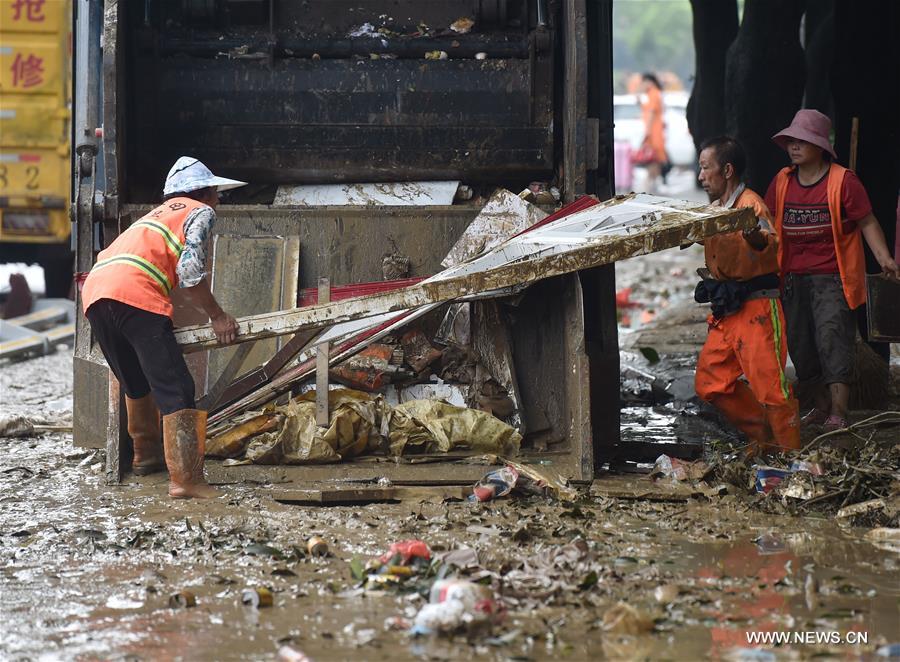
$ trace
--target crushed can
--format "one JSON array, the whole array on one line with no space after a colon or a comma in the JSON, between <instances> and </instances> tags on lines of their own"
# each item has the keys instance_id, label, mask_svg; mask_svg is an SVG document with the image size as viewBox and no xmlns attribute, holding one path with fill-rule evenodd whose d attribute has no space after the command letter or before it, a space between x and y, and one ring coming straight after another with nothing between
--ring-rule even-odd
<instances>
[{"instance_id":1,"label":"crushed can","mask_svg":"<svg viewBox=\"0 0 900 662\"><path fill-rule=\"evenodd\" d=\"M169 596L168 603L169 607L174 609L179 608L188 608L196 606L196 596L190 591L184 590Z\"/></svg>"},{"instance_id":2,"label":"crushed can","mask_svg":"<svg viewBox=\"0 0 900 662\"><path fill-rule=\"evenodd\" d=\"M329 551L327 542L320 537L314 536L307 541L307 550L310 556L326 556Z\"/></svg>"},{"instance_id":3,"label":"crushed can","mask_svg":"<svg viewBox=\"0 0 900 662\"><path fill-rule=\"evenodd\" d=\"M242 591L241 599L242 605L251 606L257 609L271 607L273 604L273 595L270 589L263 587L248 588Z\"/></svg>"}]
</instances>

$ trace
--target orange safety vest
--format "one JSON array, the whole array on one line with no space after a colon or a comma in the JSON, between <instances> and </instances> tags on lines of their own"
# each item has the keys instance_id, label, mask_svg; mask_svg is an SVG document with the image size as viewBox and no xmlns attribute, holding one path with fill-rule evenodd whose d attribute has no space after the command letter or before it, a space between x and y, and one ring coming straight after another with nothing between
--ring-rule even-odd
<instances>
[{"instance_id":1,"label":"orange safety vest","mask_svg":"<svg viewBox=\"0 0 900 662\"><path fill-rule=\"evenodd\" d=\"M859 229L847 234L843 232L841 209L841 196L843 180L847 169L833 162L830 167L826 186L827 192L827 202L831 218L834 243L839 271L846 300L850 309L855 309L866 302L865 269L865 259ZM785 199L789 181L789 173L795 168L786 166L777 174L775 184L775 229L779 239L778 254L779 267L783 265L783 245L782 230Z\"/></svg>"},{"instance_id":2,"label":"orange safety vest","mask_svg":"<svg viewBox=\"0 0 900 662\"><path fill-rule=\"evenodd\" d=\"M173 309L169 294L178 284L176 267L185 245L184 223L192 211L207 205L186 197L176 197L167 201L131 225L106 248L98 254L97 260L87 277L82 290L82 304L85 311L97 300L110 298L150 312L171 317Z\"/></svg>"},{"instance_id":3,"label":"orange safety vest","mask_svg":"<svg viewBox=\"0 0 900 662\"><path fill-rule=\"evenodd\" d=\"M706 265L713 277L718 280L726 280L747 281L759 276L778 272L778 260L776 250L777 239L770 234L765 249L758 251L750 246L743 237L742 230L710 236L704 240L704 248ZM735 201L732 208L752 208L757 216L771 223L772 217L762 198L752 190L746 188Z\"/></svg>"}]
</instances>

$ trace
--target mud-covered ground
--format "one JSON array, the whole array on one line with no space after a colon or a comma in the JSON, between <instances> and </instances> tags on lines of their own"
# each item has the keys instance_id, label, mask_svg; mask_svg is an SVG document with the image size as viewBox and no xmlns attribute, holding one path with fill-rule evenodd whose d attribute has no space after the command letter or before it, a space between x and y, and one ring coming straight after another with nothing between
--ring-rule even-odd
<instances>
[{"instance_id":1,"label":"mud-covered ground","mask_svg":"<svg viewBox=\"0 0 900 662\"><path fill-rule=\"evenodd\" d=\"M423 497L399 503L341 507L303 507L275 503L259 485L226 485L224 498L213 501L177 501L166 498L164 474L107 487L101 452L73 447L71 437L71 351L0 366L2 414L20 413L47 427L30 437L0 438L0 659L228 660L273 659L285 644L315 660L448 659L530 660L561 659L807 659L815 655L861 660L900 640L900 556L896 545L816 511L796 517L764 512L748 487L705 489L654 484L644 475L602 475L571 505L541 497L511 498L480 504ZM435 555L468 548L458 565L434 563L433 572L455 574L489 584L507 612L494 629L447 637L412 637L401 627L420 610L434 576L415 577L396 588L363 590L350 569L354 557L364 562L385 552L391 542L412 538L426 540ZM669 345L685 348L702 343L702 315L673 296L654 304L657 310L680 305L686 322L670 325ZM669 253L632 266L636 296L652 296L640 283L683 268L686 256ZM749 644L748 632L788 632L808 640L775 646ZM270 587L274 606L260 610L240 603L244 588ZM328 541L330 556L312 558L305 553L307 539L315 534ZM195 607L170 607L169 597L185 590L197 596ZM663 413L661 427L671 432L672 420ZM654 342L667 360L661 334Z\"/></svg>"}]
</instances>

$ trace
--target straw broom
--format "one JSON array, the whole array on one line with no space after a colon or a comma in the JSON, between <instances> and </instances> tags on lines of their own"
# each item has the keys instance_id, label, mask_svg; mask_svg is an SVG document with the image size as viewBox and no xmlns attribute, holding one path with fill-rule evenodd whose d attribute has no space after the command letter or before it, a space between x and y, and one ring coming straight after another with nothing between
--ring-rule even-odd
<instances>
[{"instance_id":1,"label":"straw broom","mask_svg":"<svg viewBox=\"0 0 900 662\"><path fill-rule=\"evenodd\" d=\"M880 408L886 404L890 395L890 385L889 364L858 336L855 349L854 368L849 407L854 410ZM859 117L853 117L851 126L850 149L848 164L850 170L856 171L858 153Z\"/></svg>"}]
</instances>

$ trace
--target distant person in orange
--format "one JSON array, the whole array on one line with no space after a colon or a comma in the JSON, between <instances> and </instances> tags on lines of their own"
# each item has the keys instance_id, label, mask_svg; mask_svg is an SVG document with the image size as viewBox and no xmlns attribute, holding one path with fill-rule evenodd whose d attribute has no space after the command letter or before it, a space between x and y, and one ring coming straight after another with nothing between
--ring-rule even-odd
<instances>
[{"instance_id":1,"label":"distant person in orange","mask_svg":"<svg viewBox=\"0 0 900 662\"><path fill-rule=\"evenodd\" d=\"M699 357L695 375L695 391L701 399L712 404L737 428L747 435L750 455L769 450L783 451L799 448L799 407L784 372L787 350L784 317L780 301L776 235L771 224L772 216L761 197L741 182L747 160L742 146L730 136L708 139L701 146L699 180L713 205L729 208L751 208L758 219L757 227L711 236L704 241L706 270L700 270L702 278L694 295L699 303L711 302L712 312L708 319L708 335Z\"/></svg>"},{"instance_id":2,"label":"distant person in orange","mask_svg":"<svg viewBox=\"0 0 900 662\"><path fill-rule=\"evenodd\" d=\"M643 73L641 90L645 99L641 102L642 116L645 127L645 136L641 147L638 152L636 163L647 166L648 176L646 186L648 192L655 192L657 179L664 174L663 169L668 165L668 159L665 147L665 136L663 115L664 111L662 95L662 87L657 77L651 73Z\"/></svg>"}]
</instances>

